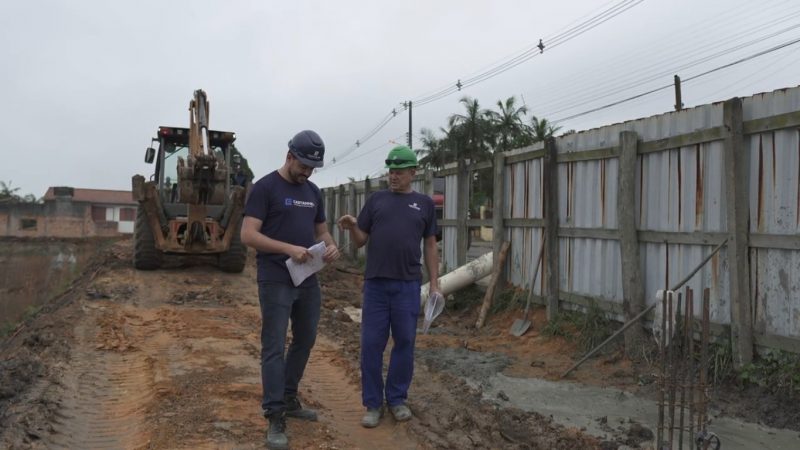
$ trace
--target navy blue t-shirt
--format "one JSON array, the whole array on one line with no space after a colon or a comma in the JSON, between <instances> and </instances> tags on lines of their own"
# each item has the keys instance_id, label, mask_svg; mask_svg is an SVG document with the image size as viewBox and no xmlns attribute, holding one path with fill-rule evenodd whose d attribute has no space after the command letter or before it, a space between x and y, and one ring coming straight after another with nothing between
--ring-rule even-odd
<instances>
[{"instance_id":1,"label":"navy blue t-shirt","mask_svg":"<svg viewBox=\"0 0 800 450\"><path fill-rule=\"evenodd\" d=\"M437 228L434 202L429 196L413 191L409 193L396 193L389 190L374 192L367 200L358 217L358 227L369 235L365 279L378 278L386 278L398 280L421 280L421 239L436 235Z\"/></svg>"},{"instance_id":2,"label":"navy blue t-shirt","mask_svg":"<svg viewBox=\"0 0 800 450\"><path fill-rule=\"evenodd\" d=\"M276 170L259 180L253 185L245 207L245 215L262 220L261 233L272 239L308 248L316 243L315 225L326 221L322 196L318 187L310 181L300 184L289 183ZM282 282L293 286L285 261L290 257L281 253L266 253L259 251L257 255L258 281ZM303 282L300 287L312 286L316 281L316 276L312 275Z\"/></svg>"}]
</instances>

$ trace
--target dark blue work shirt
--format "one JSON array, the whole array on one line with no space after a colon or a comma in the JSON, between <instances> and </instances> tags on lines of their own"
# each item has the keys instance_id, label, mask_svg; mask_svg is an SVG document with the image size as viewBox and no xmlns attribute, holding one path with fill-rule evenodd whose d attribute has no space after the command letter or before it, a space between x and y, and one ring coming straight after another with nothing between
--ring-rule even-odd
<instances>
[{"instance_id":1,"label":"dark blue work shirt","mask_svg":"<svg viewBox=\"0 0 800 450\"><path fill-rule=\"evenodd\" d=\"M414 191L407 193L396 193L389 190L374 192L367 200L358 217L358 227L369 235L367 247L367 261L364 279L379 278L386 278L398 280L421 280L421 242L423 238L435 236L437 229L434 201L428 196Z\"/></svg>"},{"instance_id":2,"label":"dark blue work shirt","mask_svg":"<svg viewBox=\"0 0 800 450\"><path fill-rule=\"evenodd\" d=\"M318 187L310 181L300 184L289 183L276 170L259 180L253 185L245 207L245 215L262 220L261 233L272 239L307 248L316 243L316 224L325 222L324 206L322 196ZM258 281L279 282L294 286L285 263L289 257L281 253L267 253L259 251L257 255ZM312 275L303 282L300 287L312 286L316 281L316 275Z\"/></svg>"}]
</instances>

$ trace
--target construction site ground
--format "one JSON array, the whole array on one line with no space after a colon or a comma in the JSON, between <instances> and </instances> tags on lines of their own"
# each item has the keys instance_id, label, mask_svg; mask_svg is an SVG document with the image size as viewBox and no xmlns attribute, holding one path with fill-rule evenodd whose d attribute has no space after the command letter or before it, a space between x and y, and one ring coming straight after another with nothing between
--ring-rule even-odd
<instances>
[{"instance_id":1,"label":"construction site ground","mask_svg":"<svg viewBox=\"0 0 800 450\"><path fill-rule=\"evenodd\" d=\"M174 263L162 270L144 273L131 268L131 241L122 240L100 249L65 292L49 300L37 314L24 322L0 343L0 448L161 449L234 449L265 448L266 422L260 414L259 328L260 322L253 256L243 274L224 274L211 265ZM477 304L456 308L459 299L452 299L429 333L418 337L415 376L408 400L415 418L400 424L387 415L377 429L362 429L358 361L362 270L352 262L341 260L321 271L323 305L319 336L299 392L305 404L320 411L319 422L288 421L291 449L602 449L651 448L655 429L654 370L643 363L633 364L614 349L585 363L566 382L558 377L580 356L573 341L541 334L544 314L536 309L531 329L520 338L509 334L510 326L522 313L517 308L491 315L485 327L476 331ZM729 449L800 449L800 408L797 401L725 384L712 391L712 429Z\"/></svg>"}]
</instances>

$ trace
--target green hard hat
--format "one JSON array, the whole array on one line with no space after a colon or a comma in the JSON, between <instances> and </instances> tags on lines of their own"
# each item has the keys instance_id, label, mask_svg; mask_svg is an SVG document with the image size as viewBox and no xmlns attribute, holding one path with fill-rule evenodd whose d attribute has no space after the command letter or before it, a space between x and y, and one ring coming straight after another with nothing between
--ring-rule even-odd
<instances>
[{"instance_id":1,"label":"green hard hat","mask_svg":"<svg viewBox=\"0 0 800 450\"><path fill-rule=\"evenodd\" d=\"M416 155L410 148L404 145L400 145L393 148L389 153L385 161L386 165L385 167L391 169L400 169L404 168L417 167L418 163Z\"/></svg>"}]
</instances>

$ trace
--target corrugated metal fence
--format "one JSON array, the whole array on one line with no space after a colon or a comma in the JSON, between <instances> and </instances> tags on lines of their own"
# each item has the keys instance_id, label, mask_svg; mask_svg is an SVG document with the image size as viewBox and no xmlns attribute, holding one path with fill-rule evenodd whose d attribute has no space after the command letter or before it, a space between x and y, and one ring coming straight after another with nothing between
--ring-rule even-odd
<instances>
[{"instance_id":1,"label":"corrugated metal fence","mask_svg":"<svg viewBox=\"0 0 800 450\"><path fill-rule=\"evenodd\" d=\"M495 252L504 239L512 242L506 273L507 282L528 288L537 254L545 236L553 236L534 288L535 299L547 305L550 318L560 308L580 308L595 303L621 320L631 317L624 300L639 303L640 308L654 303L656 290L675 284L701 262L714 246L729 238L728 244L686 284L697 293L710 288L712 318L717 334L731 332L739 362L749 360L753 345L800 352L800 88L792 88L678 111L566 135L532 147L495 155L494 161L450 167L436 173L418 175L414 189L432 194L431 180L434 176L446 178L442 254L446 272L465 262L467 226L493 226ZM494 210L503 212L492 219L466 219L467 202L459 195L467 194L474 170L495 170ZM325 190L330 219L360 210L371 183L362 182ZM640 267L641 278L633 281L624 272L623 255ZM557 220L547 218L548 197L553 199ZM343 249L350 243L334 226L334 234ZM620 169L627 154L632 170ZM356 201L346 204L349 193L356 192ZM644 292L644 302L637 301L635 292ZM557 188L556 196L547 192L549 184ZM623 229L635 230L635 236L624 235ZM631 216L631 227L619 222ZM632 187L621 192L620 184Z\"/></svg>"}]
</instances>

